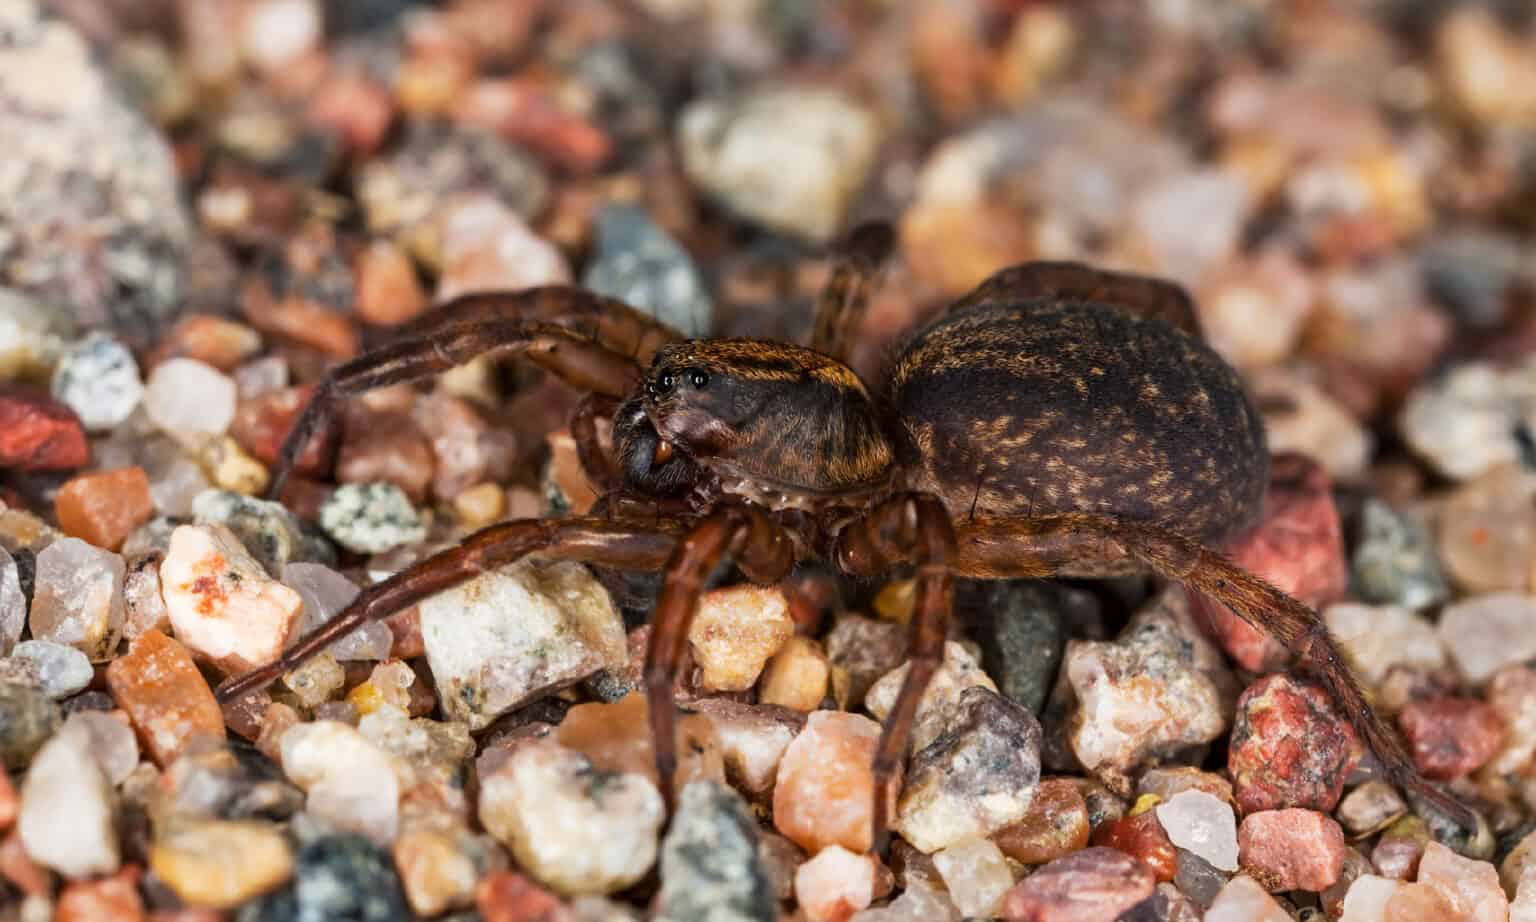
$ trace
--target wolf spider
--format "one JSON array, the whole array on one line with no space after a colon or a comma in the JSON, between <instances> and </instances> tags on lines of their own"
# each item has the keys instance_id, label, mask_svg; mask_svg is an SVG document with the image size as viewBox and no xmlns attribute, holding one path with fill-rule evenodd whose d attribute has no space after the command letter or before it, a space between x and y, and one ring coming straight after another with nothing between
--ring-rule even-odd
<instances>
[{"instance_id":1,"label":"wolf spider","mask_svg":"<svg viewBox=\"0 0 1536 922\"><path fill-rule=\"evenodd\" d=\"M909 639L910 668L877 745L872 845L882 849L902 757L920 697L942 659L954 578L1102 577L1147 571L1188 586L1277 637L1328 690L1392 780L1470 830L1476 822L1467 809L1420 777L1393 733L1370 709L1337 644L1315 612L1211 550L1256 521L1267 482L1269 460L1262 423L1233 370L1204 342L1190 297L1174 283L1064 263L1028 263L999 271L909 341L876 394L843 361L894 235L879 224L860 227L847 239L820 301L811 346L747 339L690 339L618 301L567 285L463 296L426 316L396 341L340 365L328 374L285 441L272 484L273 496L340 400L378 387L420 379L486 354L519 355L586 393L571 421L580 461L603 496L594 514L497 523L365 590L338 617L305 636L276 660L221 687L224 702L265 685L366 622L384 618L451 586L534 553L631 570L665 569L644 668L660 789L670 804L676 763L673 684L696 603L715 567L729 557L751 581L777 583L800 561L826 559L853 577L873 577L907 565L915 572L916 598ZM614 452L605 454L597 435L596 418L610 417ZM636 515L630 497L649 501Z\"/></svg>"}]
</instances>

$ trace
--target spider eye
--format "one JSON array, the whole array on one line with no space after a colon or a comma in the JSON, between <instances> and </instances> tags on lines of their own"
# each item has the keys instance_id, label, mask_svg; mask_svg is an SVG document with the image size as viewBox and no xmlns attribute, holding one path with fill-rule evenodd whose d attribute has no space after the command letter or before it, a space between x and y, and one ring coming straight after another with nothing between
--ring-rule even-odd
<instances>
[{"instance_id":1,"label":"spider eye","mask_svg":"<svg viewBox=\"0 0 1536 922\"><path fill-rule=\"evenodd\" d=\"M670 373L665 373L660 378L652 380L651 389L653 396L660 396L669 393L674 389L676 382L674 375Z\"/></svg>"},{"instance_id":2,"label":"spider eye","mask_svg":"<svg viewBox=\"0 0 1536 922\"><path fill-rule=\"evenodd\" d=\"M692 387L696 389L703 389L709 383L709 377L707 373L699 370L691 370L688 374L688 380Z\"/></svg>"}]
</instances>

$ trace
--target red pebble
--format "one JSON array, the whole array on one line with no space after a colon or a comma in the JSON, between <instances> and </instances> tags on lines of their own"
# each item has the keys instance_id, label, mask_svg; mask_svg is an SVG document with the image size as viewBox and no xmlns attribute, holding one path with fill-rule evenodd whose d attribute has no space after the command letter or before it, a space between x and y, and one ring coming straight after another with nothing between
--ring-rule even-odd
<instances>
[{"instance_id":1,"label":"red pebble","mask_svg":"<svg viewBox=\"0 0 1536 922\"><path fill-rule=\"evenodd\" d=\"M1262 577L1304 603L1317 608L1341 598L1347 586L1348 574L1340 522L1326 471L1306 456L1285 452L1273 458L1269 486L1259 523L1230 543L1226 550L1236 564ZM1243 667L1253 671L1273 671L1283 666L1289 655L1281 643L1268 633L1251 626L1222 606L1202 599L1199 608L1205 613L1222 648Z\"/></svg>"},{"instance_id":2,"label":"red pebble","mask_svg":"<svg viewBox=\"0 0 1536 922\"><path fill-rule=\"evenodd\" d=\"M1454 780L1479 768L1497 752L1504 738L1505 728L1496 710L1484 701L1467 698L1442 697L1410 702L1399 715L1399 722L1410 744L1416 767L1426 777L1439 780Z\"/></svg>"},{"instance_id":3,"label":"red pebble","mask_svg":"<svg viewBox=\"0 0 1536 922\"><path fill-rule=\"evenodd\" d=\"M1155 886L1153 875L1144 865L1129 856L1110 848L1092 847L1062 857L1042 867L1010 890L1004 899L1003 916L1007 922L1081 922L1085 920L1112 920L1151 895Z\"/></svg>"},{"instance_id":4,"label":"red pebble","mask_svg":"<svg viewBox=\"0 0 1536 922\"><path fill-rule=\"evenodd\" d=\"M1329 816L1312 810L1300 809L1258 811L1245 817L1238 830L1240 866L1271 892L1298 890L1319 892L1334 884L1342 871L1345 854L1345 844L1342 828Z\"/></svg>"},{"instance_id":5,"label":"red pebble","mask_svg":"<svg viewBox=\"0 0 1536 922\"><path fill-rule=\"evenodd\" d=\"M1139 814L1103 823L1093 832L1092 841L1094 845L1117 849L1135 858L1151 870L1160 883L1174 880L1177 859L1175 849L1153 810L1147 810Z\"/></svg>"},{"instance_id":6,"label":"red pebble","mask_svg":"<svg viewBox=\"0 0 1536 922\"><path fill-rule=\"evenodd\" d=\"M1228 767L1234 783L1235 798L1243 814L1292 806L1330 811L1341 797L1344 782L1360 751L1353 729L1335 709L1328 694L1320 687L1286 675L1270 675L1253 682L1238 699L1229 748Z\"/></svg>"},{"instance_id":7,"label":"red pebble","mask_svg":"<svg viewBox=\"0 0 1536 922\"><path fill-rule=\"evenodd\" d=\"M13 387L0 390L0 466L28 471L43 470L67 470L84 466L89 461L89 447L84 430L77 416L68 406L39 392Z\"/></svg>"},{"instance_id":8,"label":"red pebble","mask_svg":"<svg viewBox=\"0 0 1536 922\"><path fill-rule=\"evenodd\" d=\"M512 872L496 872L481 880L475 891L476 908L484 922L574 922L574 913L555 896L522 875Z\"/></svg>"},{"instance_id":9,"label":"red pebble","mask_svg":"<svg viewBox=\"0 0 1536 922\"><path fill-rule=\"evenodd\" d=\"M576 175L590 175L607 160L612 150L612 142L600 128L562 107L550 93L536 82L525 78L481 79L465 89L455 105L454 116L457 121L482 127L495 132L508 140L525 146L564 169Z\"/></svg>"},{"instance_id":10,"label":"red pebble","mask_svg":"<svg viewBox=\"0 0 1536 922\"><path fill-rule=\"evenodd\" d=\"M240 401L229 432L237 443L259 461L268 466L275 464L284 440L314 391L312 386L279 389ZM326 441L340 431L339 425L334 425L327 430L318 431L312 436L306 449L300 456L294 470L298 474L319 474L326 458Z\"/></svg>"},{"instance_id":11,"label":"red pebble","mask_svg":"<svg viewBox=\"0 0 1536 922\"><path fill-rule=\"evenodd\" d=\"M140 922L144 917L144 907L136 887L141 871L140 867L129 865L110 877L89 881L75 881L64 887L55 910L54 922Z\"/></svg>"}]
</instances>

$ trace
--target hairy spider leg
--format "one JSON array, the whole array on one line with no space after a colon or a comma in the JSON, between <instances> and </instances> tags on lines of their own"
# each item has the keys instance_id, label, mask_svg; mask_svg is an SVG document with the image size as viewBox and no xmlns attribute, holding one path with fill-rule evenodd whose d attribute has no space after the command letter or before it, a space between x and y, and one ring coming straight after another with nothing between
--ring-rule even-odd
<instances>
[{"instance_id":1,"label":"hairy spider leg","mask_svg":"<svg viewBox=\"0 0 1536 922\"><path fill-rule=\"evenodd\" d=\"M819 295L811 347L846 362L848 350L867 308L870 294L879 273L894 247L896 233L886 222L871 222L856 227L838 247L832 275Z\"/></svg>"},{"instance_id":2,"label":"hairy spider leg","mask_svg":"<svg viewBox=\"0 0 1536 922\"><path fill-rule=\"evenodd\" d=\"M262 688L367 622L381 620L433 595L536 552L549 557L597 563L622 569L645 570L659 568L668 558L684 524L678 519L663 519L641 525L594 517L576 517L556 519L527 519L492 525L470 536L461 543L410 566L363 591L333 619L311 631L272 662L221 684L216 694L222 704Z\"/></svg>"},{"instance_id":3,"label":"hairy spider leg","mask_svg":"<svg viewBox=\"0 0 1536 922\"><path fill-rule=\"evenodd\" d=\"M663 586L653 615L644 673L659 789L670 809L675 802L676 743L674 683L683 655L689 628L708 580L723 559L732 558L753 583L772 584L787 576L794 562L793 544L785 530L760 507L729 504L708 515L679 540L666 567Z\"/></svg>"}]
</instances>

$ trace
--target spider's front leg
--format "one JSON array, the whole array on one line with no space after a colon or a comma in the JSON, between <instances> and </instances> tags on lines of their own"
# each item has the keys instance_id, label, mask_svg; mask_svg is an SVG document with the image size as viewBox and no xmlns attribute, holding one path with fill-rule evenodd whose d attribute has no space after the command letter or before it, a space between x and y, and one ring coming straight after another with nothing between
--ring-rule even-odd
<instances>
[{"instance_id":1,"label":"spider's front leg","mask_svg":"<svg viewBox=\"0 0 1536 922\"><path fill-rule=\"evenodd\" d=\"M953 564L956 554L956 538L947 510L938 498L928 493L899 494L879 504L845 528L838 536L836 559L841 570L854 575L873 576L900 562L910 561L915 565L916 599L909 630L908 649L909 670L883 728L873 765L874 796L871 845L876 854L884 854L888 841L891 804L895 801L897 778L919 702L943 659L953 600Z\"/></svg>"},{"instance_id":2,"label":"spider's front leg","mask_svg":"<svg viewBox=\"0 0 1536 922\"><path fill-rule=\"evenodd\" d=\"M1422 777L1394 733L1371 708L1349 666L1346 655L1316 612L1213 550L1169 530L1154 525L1097 514L1065 513L1033 517L980 519L959 528L957 571L962 575L989 578L1043 577L1081 572L1095 565L1132 560L1225 606L1253 626L1276 637L1292 652L1299 667L1311 673L1323 684L1357 733L1379 760L1391 781L1473 835L1479 821L1468 808Z\"/></svg>"},{"instance_id":3,"label":"spider's front leg","mask_svg":"<svg viewBox=\"0 0 1536 922\"><path fill-rule=\"evenodd\" d=\"M470 294L449 302L403 330L399 340L367 352L330 370L284 440L268 491L269 498L280 497L283 486L312 438L325 428L339 401L380 387L419 380L488 353L519 354L555 374L572 387L611 398L624 398L640 379L642 365L661 345L681 338L681 334L616 301L571 286L548 286L507 293Z\"/></svg>"},{"instance_id":4,"label":"spider's front leg","mask_svg":"<svg viewBox=\"0 0 1536 922\"><path fill-rule=\"evenodd\" d=\"M723 559L731 557L752 581L769 585L786 577L794 563L793 543L783 527L758 506L730 505L711 513L678 541L666 568L664 581L652 621L644 674L659 788L670 810L674 802L676 747L674 681L683 656L689 627L708 579Z\"/></svg>"},{"instance_id":5,"label":"spider's front leg","mask_svg":"<svg viewBox=\"0 0 1536 922\"><path fill-rule=\"evenodd\" d=\"M435 554L366 589L336 617L305 635L273 662L227 681L216 692L222 704L265 686L366 623L386 618L432 595L462 583L482 573L516 561L533 552L624 569L649 570L662 566L683 528L681 520L666 517L640 525L593 517L573 517L557 519L527 519L492 525L468 537L462 544Z\"/></svg>"}]
</instances>

